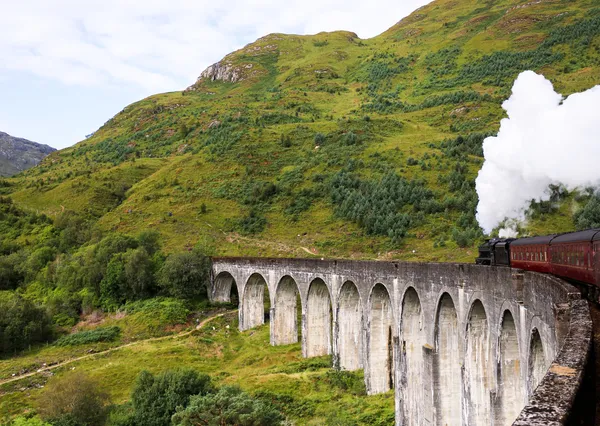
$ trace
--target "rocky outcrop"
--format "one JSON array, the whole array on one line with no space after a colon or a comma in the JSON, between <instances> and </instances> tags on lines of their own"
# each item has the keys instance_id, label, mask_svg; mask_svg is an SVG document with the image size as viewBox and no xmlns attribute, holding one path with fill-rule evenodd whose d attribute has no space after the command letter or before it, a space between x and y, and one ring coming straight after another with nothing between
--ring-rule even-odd
<instances>
[{"instance_id":1,"label":"rocky outcrop","mask_svg":"<svg viewBox=\"0 0 600 426\"><path fill-rule=\"evenodd\" d=\"M235 66L231 63L217 62L209 67L201 73L199 80L204 79L212 81L219 81L235 83L243 79L243 70L252 68L254 64L246 64L239 66Z\"/></svg>"},{"instance_id":2,"label":"rocky outcrop","mask_svg":"<svg viewBox=\"0 0 600 426\"><path fill-rule=\"evenodd\" d=\"M44 158L51 153L56 150L48 145L39 144L22 138L13 137L4 132L0 132L0 176L11 176L36 165Z\"/></svg>"}]
</instances>

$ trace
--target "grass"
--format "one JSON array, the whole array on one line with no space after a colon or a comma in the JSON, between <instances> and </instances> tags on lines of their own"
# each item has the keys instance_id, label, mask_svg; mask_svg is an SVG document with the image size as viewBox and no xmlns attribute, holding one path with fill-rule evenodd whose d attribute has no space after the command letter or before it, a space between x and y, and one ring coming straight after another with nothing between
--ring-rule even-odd
<instances>
[{"instance_id":1,"label":"grass","mask_svg":"<svg viewBox=\"0 0 600 426\"><path fill-rule=\"evenodd\" d=\"M148 342L84 360L53 371L58 376L71 375L73 370L82 371L99 380L103 387L111 396L113 403L122 403L128 400L132 385L138 373L143 369L156 373L169 369L184 366L208 373L220 384L239 384L243 389L274 401L287 416L298 424L314 425L331 424L387 424L394 415L394 399L393 392L375 396L366 396L362 386L362 372L350 373L332 373L330 357L302 359L300 344L273 347L269 345L269 325L244 332L237 331L237 314L229 314L213 321L200 330L183 338ZM1 387L0 412L4 416L11 416L31 409L43 391L42 387L50 378L40 375Z\"/></svg>"}]
</instances>

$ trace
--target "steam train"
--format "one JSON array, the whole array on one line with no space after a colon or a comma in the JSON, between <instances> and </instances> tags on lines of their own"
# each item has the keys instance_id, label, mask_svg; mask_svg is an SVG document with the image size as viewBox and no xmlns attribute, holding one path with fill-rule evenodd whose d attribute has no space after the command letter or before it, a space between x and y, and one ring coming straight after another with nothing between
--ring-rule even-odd
<instances>
[{"instance_id":1,"label":"steam train","mask_svg":"<svg viewBox=\"0 0 600 426\"><path fill-rule=\"evenodd\" d=\"M521 269L545 273L550 273L575 283L590 284L594 286L594 294L600 294L595 286L600 286L600 229L590 229L582 231L544 236L525 238L491 239L479 247L479 256L476 260L476 264L489 265L503 265Z\"/></svg>"}]
</instances>

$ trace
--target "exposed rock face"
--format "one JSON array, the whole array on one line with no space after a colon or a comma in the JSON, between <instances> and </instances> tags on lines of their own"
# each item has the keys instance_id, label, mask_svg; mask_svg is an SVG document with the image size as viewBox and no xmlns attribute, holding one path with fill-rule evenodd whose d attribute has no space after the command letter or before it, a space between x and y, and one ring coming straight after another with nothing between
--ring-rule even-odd
<instances>
[{"instance_id":1,"label":"exposed rock face","mask_svg":"<svg viewBox=\"0 0 600 426\"><path fill-rule=\"evenodd\" d=\"M56 150L48 145L43 145L21 138L13 137L3 132L0 132L0 176L11 176L36 165L44 158L51 153Z\"/></svg>"},{"instance_id":2,"label":"exposed rock face","mask_svg":"<svg viewBox=\"0 0 600 426\"><path fill-rule=\"evenodd\" d=\"M230 63L218 62L209 67L201 73L199 79L205 79L213 81L217 80L221 81L234 83L242 79L242 68L252 68L253 64L248 64L241 66L235 66Z\"/></svg>"}]
</instances>

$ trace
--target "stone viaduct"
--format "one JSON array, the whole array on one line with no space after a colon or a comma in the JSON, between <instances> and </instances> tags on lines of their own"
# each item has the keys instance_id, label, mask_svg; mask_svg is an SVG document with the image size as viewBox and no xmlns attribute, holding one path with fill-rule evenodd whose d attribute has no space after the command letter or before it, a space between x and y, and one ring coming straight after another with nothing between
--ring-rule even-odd
<instances>
[{"instance_id":1,"label":"stone viaduct","mask_svg":"<svg viewBox=\"0 0 600 426\"><path fill-rule=\"evenodd\" d=\"M331 354L334 366L347 370L364 369L367 392L373 394L395 389L396 425L534 425L565 424L581 381L591 343L591 323L587 304L573 286L551 276L505 268L465 264L417 263L306 259L214 258L211 297L213 301L228 301L234 285L239 295L239 328L246 330L263 324L266 288L270 304L270 344L275 345L291 344L301 339L303 356L308 357Z\"/></svg>"}]
</instances>

